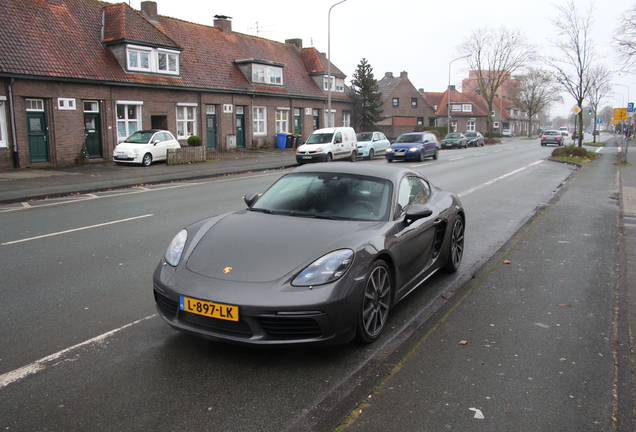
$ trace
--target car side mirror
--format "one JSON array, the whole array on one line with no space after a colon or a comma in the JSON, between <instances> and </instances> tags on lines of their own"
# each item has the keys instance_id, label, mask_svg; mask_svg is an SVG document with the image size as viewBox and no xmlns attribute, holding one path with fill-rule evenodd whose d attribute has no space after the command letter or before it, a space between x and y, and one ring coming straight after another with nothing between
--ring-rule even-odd
<instances>
[{"instance_id":1,"label":"car side mirror","mask_svg":"<svg viewBox=\"0 0 636 432\"><path fill-rule=\"evenodd\" d=\"M434 213L428 206L421 204L413 204L407 208L405 218L405 222L410 225L417 220L429 217Z\"/></svg>"},{"instance_id":2,"label":"car side mirror","mask_svg":"<svg viewBox=\"0 0 636 432\"><path fill-rule=\"evenodd\" d=\"M157 139L157 141L156 139L153 143L153 145L156 145L161 142L161 141Z\"/></svg>"},{"instance_id":3,"label":"car side mirror","mask_svg":"<svg viewBox=\"0 0 636 432\"><path fill-rule=\"evenodd\" d=\"M261 194L256 192L250 192L244 196L244 200L248 207L251 207L260 198Z\"/></svg>"}]
</instances>

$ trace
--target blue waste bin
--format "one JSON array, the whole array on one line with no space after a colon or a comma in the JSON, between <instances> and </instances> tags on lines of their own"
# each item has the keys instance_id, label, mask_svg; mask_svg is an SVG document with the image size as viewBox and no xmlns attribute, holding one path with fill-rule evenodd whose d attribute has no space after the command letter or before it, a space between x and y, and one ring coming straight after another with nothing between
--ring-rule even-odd
<instances>
[{"instance_id":1,"label":"blue waste bin","mask_svg":"<svg viewBox=\"0 0 636 432\"><path fill-rule=\"evenodd\" d=\"M284 149L286 148L287 138L287 134L285 133L277 133L277 147L280 149Z\"/></svg>"}]
</instances>

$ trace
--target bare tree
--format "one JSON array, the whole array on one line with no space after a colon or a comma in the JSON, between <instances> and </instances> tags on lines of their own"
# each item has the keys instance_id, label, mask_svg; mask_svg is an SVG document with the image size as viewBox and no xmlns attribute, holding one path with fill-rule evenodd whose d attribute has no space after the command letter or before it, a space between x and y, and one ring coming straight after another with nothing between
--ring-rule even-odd
<instances>
[{"instance_id":1,"label":"bare tree","mask_svg":"<svg viewBox=\"0 0 636 432\"><path fill-rule=\"evenodd\" d=\"M587 98L591 88L590 69L596 57L593 43L591 39L591 33L593 25L593 2L585 12L581 13L576 6L574 0L569 0L566 5L554 5L559 13L552 21L556 24L559 39L553 41L554 46L561 51L561 55L557 57L550 57L548 64L555 69L555 78L575 100L578 108L578 123L582 125L583 117L583 102ZM582 147L583 134L578 135L578 146Z\"/></svg>"},{"instance_id":2,"label":"bare tree","mask_svg":"<svg viewBox=\"0 0 636 432\"><path fill-rule=\"evenodd\" d=\"M547 109L552 103L563 101L561 94L561 89L557 84L552 74L544 70L529 67L525 74L516 76L517 84L512 91L511 98L516 105L528 114L529 120L528 137L532 136L532 127L533 117L542 111Z\"/></svg>"},{"instance_id":3,"label":"bare tree","mask_svg":"<svg viewBox=\"0 0 636 432\"><path fill-rule=\"evenodd\" d=\"M623 63L622 69L626 71L633 71L636 67L636 4L634 4L624 13L619 22L619 26L614 32L614 45L618 53L619 58Z\"/></svg>"},{"instance_id":4,"label":"bare tree","mask_svg":"<svg viewBox=\"0 0 636 432\"><path fill-rule=\"evenodd\" d=\"M501 87L518 71L529 61L533 58L534 53L533 49L526 41L525 35L519 30L512 30L502 26L496 30L487 26L481 29L473 30L458 48L460 54L465 55L472 71L476 74L478 90L487 103L488 109L488 135L492 138L493 122L493 101Z\"/></svg>"},{"instance_id":5,"label":"bare tree","mask_svg":"<svg viewBox=\"0 0 636 432\"><path fill-rule=\"evenodd\" d=\"M593 142L596 142L596 129L599 106L602 100L607 97L612 93L612 87L611 82L612 74L608 68L601 64L597 64L592 67L589 72L590 80L590 91L587 100L592 112L593 118ZM581 125L581 133L583 130L583 125Z\"/></svg>"}]
</instances>

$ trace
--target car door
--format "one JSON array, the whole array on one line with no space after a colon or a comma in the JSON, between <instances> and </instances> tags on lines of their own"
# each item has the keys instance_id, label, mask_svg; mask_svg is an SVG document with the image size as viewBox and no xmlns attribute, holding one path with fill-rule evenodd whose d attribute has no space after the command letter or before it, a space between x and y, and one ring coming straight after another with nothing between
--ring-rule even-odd
<instances>
[{"instance_id":1,"label":"car door","mask_svg":"<svg viewBox=\"0 0 636 432\"><path fill-rule=\"evenodd\" d=\"M344 150L344 145L342 137L342 133L338 131L339 132L336 132L333 139L334 147L334 153L339 156L341 156Z\"/></svg>"},{"instance_id":2,"label":"car door","mask_svg":"<svg viewBox=\"0 0 636 432\"><path fill-rule=\"evenodd\" d=\"M394 216L398 227L395 237L397 244L397 255L399 275L398 288L396 298L400 298L411 290L424 275L432 263L432 254L436 228L438 221L439 212L435 206L430 205L431 215L409 223L405 218L408 208L414 204L426 205L431 195L431 189L427 182L418 176L407 176L402 179L398 188L397 203L397 210Z\"/></svg>"},{"instance_id":3,"label":"car door","mask_svg":"<svg viewBox=\"0 0 636 432\"><path fill-rule=\"evenodd\" d=\"M153 136L151 140L153 157L153 160L164 160L167 156L167 146L169 142L166 134L162 132L158 132ZM158 139L159 142L155 143Z\"/></svg>"},{"instance_id":4,"label":"car door","mask_svg":"<svg viewBox=\"0 0 636 432\"><path fill-rule=\"evenodd\" d=\"M385 153L389 143L385 136L382 133L376 132L373 137L373 144L374 152L377 154L383 154Z\"/></svg>"}]
</instances>

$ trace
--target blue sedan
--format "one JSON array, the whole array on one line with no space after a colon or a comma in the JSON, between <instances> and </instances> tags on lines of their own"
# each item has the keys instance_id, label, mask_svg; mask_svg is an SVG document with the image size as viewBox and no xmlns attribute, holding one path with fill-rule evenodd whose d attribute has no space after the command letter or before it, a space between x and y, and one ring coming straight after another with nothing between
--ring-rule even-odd
<instances>
[{"instance_id":1,"label":"blue sedan","mask_svg":"<svg viewBox=\"0 0 636 432\"><path fill-rule=\"evenodd\" d=\"M428 157L437 160L440 146L435 135L430 132L414 132L400 135L387 149L385 155L388 162L396 160L417 160L422 161Z\"/></svg>"}]
</instances>

